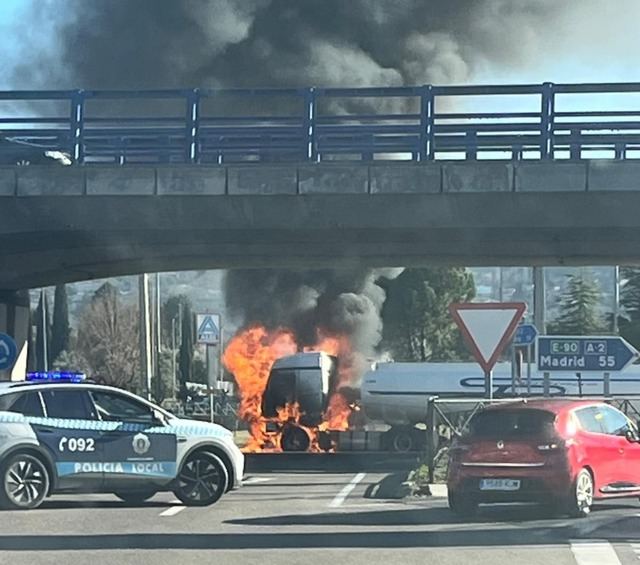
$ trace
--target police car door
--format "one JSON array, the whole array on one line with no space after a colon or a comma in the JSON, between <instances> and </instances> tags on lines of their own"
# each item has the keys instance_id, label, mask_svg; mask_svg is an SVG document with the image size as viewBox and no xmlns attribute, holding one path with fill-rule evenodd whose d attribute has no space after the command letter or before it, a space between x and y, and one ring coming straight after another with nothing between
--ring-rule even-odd
<instances>
[{"instance_id":1,"label":"police car door","mask_svg":"<svg viewBox=\"0 0 640 565\"><path fill-rule=\"evenodd\" d=\"M110 430L103 437L105 490L147 489L164 485L176 476L176 434L162 422L157 419L152 408L130 396L111 390L95 388L90 391L100 419L109 423Z\"/></svg>"},{"instance_id":2,"label":"police car door","mask_svg":"<svg viewBox=\"0 0 640 565\"><path fill-rule=\"evenodd\" d=\"M100 490L103 480L101 439L103 432L87 390L79 385L73 385L67 388L59 385L49 385L38 388L46 411L45 418L27 418L40 444L49 450L55 462L58 479L57 490Z\"/></svg>"}]
</instances>

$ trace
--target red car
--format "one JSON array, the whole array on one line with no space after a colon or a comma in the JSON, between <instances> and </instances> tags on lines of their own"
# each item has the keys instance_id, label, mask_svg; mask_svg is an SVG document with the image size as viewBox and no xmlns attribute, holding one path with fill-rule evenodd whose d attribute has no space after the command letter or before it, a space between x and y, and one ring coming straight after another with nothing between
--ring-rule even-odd
<instances>
[{"instance_id":1,"label":"red car","mask_svg":"<svg viewBox=\"0 0 640 565\"><path fill-rule=\"evenodd\" d=\"M449 507L458 514L473 515L481 503L515 502L539 502L563 513L578 517L587 515L594 500L616 497L640 497L640 445L637 427L622 412L603 402L592 400L545 399L523 401L491 406L472 417L467 434L452 444L447 478Z\"/></svg>"}]
</instances>

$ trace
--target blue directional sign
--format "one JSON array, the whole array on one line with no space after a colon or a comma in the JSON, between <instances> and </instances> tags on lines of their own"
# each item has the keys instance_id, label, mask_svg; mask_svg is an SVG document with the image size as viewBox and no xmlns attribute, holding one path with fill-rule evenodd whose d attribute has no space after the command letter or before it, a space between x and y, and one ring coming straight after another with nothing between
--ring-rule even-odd
<instances>
[{"instance_id":1,"label":"blue directional sign","mask_svg":"<svg viewBox=\"0 0 640 565\"><path fill-rule=\"evenodd\" d=\"M17 347L15 341L8 335L0 332L0 370L4 370L12 368L17 358Z\"/></svg>"},{"instance_id":2,"label":"blue directional sign","mask_svg":"<svg viewBox=\"0 0 640 565\"><path fill-rule=\"evenodd\" d=\"M593 371L602 373L607 372L621 371L637 359L640 355L638 351L622 338L610 336L597 337L591 336L539 336L537 343L537 365L539 371L553 372L557 371L586 372Z\"/></svg>"},{"instance_id":3,"label":"blue directional sign","mask_svg":"<svg viewBox=\"0 0 640 565\"><path fill-rule=\"evenodd\" d=\"M525 346L532 345L535 341L538 335L538 331L534 324L520 324L516 330L513 340L513 344L517 346Z\"/></svg>"}]
</instances>

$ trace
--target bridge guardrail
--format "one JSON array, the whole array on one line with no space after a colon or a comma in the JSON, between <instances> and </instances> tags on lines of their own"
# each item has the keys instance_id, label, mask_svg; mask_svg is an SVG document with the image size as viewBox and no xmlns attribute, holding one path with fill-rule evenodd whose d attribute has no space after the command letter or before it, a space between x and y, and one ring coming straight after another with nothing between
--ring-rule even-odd
<instances>
[{"instance_id":1,"label":"bridge guardrail","mask_svg":"<svg viewBox=\"0 0 640 565\"><path fill-rule=\"evenodd\" d=\"M633 159L640 156L640 83L581 84L544 84L536 85L382 87L378 88L212 89L138 91L0 91L0 164L17 164L24 152L60 151L69 155L73 162L114 164L295 162L396 160L425 161L445 159L574 160L589 158Z\"/></svg>"}]
</instances>

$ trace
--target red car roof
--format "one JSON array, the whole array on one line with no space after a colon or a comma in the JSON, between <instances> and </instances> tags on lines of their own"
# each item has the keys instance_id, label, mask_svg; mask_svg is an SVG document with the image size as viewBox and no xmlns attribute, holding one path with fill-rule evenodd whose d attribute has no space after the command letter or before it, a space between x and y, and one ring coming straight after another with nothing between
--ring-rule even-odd
<instances>
[{"instance_id":1,"label":"red car roof","mask_svg":"<svg viewBox=\"0 0 640 565\"><path fill-rule=\"evenodd\" d=\"M512 409L516 408L521 409L534 409L548 411L556 414L579 407L591 405L595 403L603 403L603 399L581 399L559 398L531 398L533 399L519 400L511 402L506 402L487 406L485 410L497 410Z\"/></svg>"}]
</instances>

